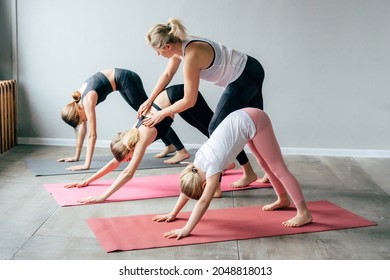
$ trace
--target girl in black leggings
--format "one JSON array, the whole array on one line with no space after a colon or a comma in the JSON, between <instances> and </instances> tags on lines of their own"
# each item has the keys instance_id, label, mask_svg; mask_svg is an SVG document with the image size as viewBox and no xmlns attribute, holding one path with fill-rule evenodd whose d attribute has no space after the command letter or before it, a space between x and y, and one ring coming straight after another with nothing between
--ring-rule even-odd
<instances>
[{"instance_id":1,"label":"girl in black leggings","mask_svg":"<svg viewBox=\"0 0 390 280\"><path fill-rule=\"evenodd\" d=\"M57 161L66 162L74 162L79 160L87 130L89 128L86 158L84 164L66 168L69 170L78 170L89 169L92 159L97 137L95 107L106 99L109 94L115 91L119 91L124 100L137 112L140 105L147 100L147 96L140 78L135 72L124 69L114 68L112 69L107 69L97 73L86 80L78 91L74 92L72 96L73 101L65 106L61 114L63 120L71 126L77 129L77 142L75 155L72 157L62 158ZM165 161L167 163L176 163L188 158L189 154L173 129L169 128L168 133L161 138L167 148L155 157L161 157L166 155L170 152L177 151L173 157Z\"/></svg>"},{"instance_id":2,"label":"girl in black leggings","mask_svg":"<svg viewBox=\"0 0 390 280\"><path fill-rule=\"evenodd\" d=\"M119 175L110 187L100 195L88 197L78 201L82 203L98 203L104 201L131 179L134 175L139 165L148 146L166 133L172 124L174 116L167 117L153 127L143 126L143 120L148 118L153 114L158 114L163 110L184 97L184 85L176 85L168 88L159 95L152 104L150 109L142 115L142 116L134 125L131 129L125 132L118 133L111 142L111 148L114 158L101 169L88 179L82 182L69 184L64 187L71 188L75 187L80 188L85 187L114 170L124 161L129 161L128 165ZM180 114L183 119L196 128L207 137L209 137L208 129L213 113L199 92L198 97L194 107Z\"/></svg>"}]
</instances>

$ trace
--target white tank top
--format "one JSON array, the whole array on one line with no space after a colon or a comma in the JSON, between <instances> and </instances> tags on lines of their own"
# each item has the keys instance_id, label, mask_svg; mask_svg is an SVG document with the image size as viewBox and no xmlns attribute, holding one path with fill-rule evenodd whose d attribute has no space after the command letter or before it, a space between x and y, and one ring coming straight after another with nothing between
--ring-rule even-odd
<instances>
[{"instance_id":1,"label":"white tank top","mask_svg":"<svg viewBox=\"0 0 390 280\"><path fill-rule=\"evenodd\" d=\"M211 66L204 70L200 70L200 78L207 81L224 88L229 84L237 79L242 73L245 67L247 60L247 55L225 46L219 43L203 38L194 37L190 37L183 41L182 48L183 55L185 56L185 49L187 45L191 42L198 41L205 42L211 45L214 51L214 60Z\"/></svg>"}]
</instances>

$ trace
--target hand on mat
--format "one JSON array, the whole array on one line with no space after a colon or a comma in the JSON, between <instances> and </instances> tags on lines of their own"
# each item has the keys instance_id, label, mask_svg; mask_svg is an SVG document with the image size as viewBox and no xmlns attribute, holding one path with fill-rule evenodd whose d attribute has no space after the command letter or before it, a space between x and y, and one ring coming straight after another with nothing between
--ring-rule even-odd
<instances>
[{"instance_id":1,"label":"hand on mat","mask_svg":"<svg viewBox=\"0 0 390 280\"><path fill-rule=\"evenodd\" d=\"M189 236L189 233L182 228L183 229L174 229L170 231L165 233L164 236L164 237L169 238L176 238L178 241L181 238Z\"/></svg>"},{"instance_id":2,"label":"hand on mat","mask_svg":"<svg viewBox=\"0 0 390 280\"><path fill-rule=\"evenodd\" d=\"M87 170L90 168L84 165L76 165L78 166L73 166L66 168L66 170L71 171L83 170Z\"/></svg>"},{"instance_id":3,"label":"hand on mat","mask_svg":"<svg viewBox=\"0 0 390 280\"><path fill-rule=\"evenodd\" d=\"M170 214L164 214L162 215L157 215L151 219L154 221L159 222L160 222L167 221L165 222L170 222L174 220L175 220L176 217Z\"/></svg>"},{"instance_id":4,"label":"hand on mat","mask_svg":"<svg viewBox=\"0 0 390 280\"><path fill-rule=\"evenodd\" d=\"M82 188L88 186L88 182L84 181L85 182L77 183L71 183L64 186L64 188Z\"/></svg>"},{"instance_id":5,"label":"hand on mat","mask_svg":"<svg viewBox=\"0 0 390 280\"><path fill-rule=\"evenodd\" d=\"M105 199L100 196L91 196L87 197L78 201L80 203L88 204L89 203L100 203L104 201Z\"/></svg>"},{"instance_id":6,"label":"hand on mat","mask_svg":"<svg viewBox=\"0 0 390 280\"><path fill-rule=\"evenodd\" d=\"M61 158L56 161L58 162L77 162L79 159L75 157L67 157L65 158Z\"/></svg>"}]
</instances>

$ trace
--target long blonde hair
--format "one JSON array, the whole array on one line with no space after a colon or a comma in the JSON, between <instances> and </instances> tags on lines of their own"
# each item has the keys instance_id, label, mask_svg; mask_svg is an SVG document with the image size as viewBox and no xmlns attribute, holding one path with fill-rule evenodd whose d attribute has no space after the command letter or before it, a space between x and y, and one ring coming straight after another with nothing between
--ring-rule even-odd
<instances>
[{"instance_id":1,"label":"long blonde hair","mask_svg":"<svg viewBox=\"0 0 390 280\"><path fill-rule=\"evenodd\" d=\"M111 151L115 158L118 162L122 162L125 157L134 149L139 139L139 132L137 128L131 128L130 130L123 132L119 132L112 140L110 145Z\"/></svg>"},{"instance_id":2,"label":"long blonde hair","mask_svg":"<svg viewBox=\"0 0 390 280\"><path fill-rule=\"evenodd\" d=\"M165 24L158 24L154 26L148 31L147 36L147 40L150 46L157 49L163 48L165 44L170 43L174 43L181 42L188 37L186 28L179 19L172 18Z\"/></svg>"},{"instance_id":3,"label":"long blonde hair","mask_svg":"<svg viewBox=\"0 0 390 280\"><path fill-rule=\"evenodd\" d=\"M80 102L81 98L81 94L78 90L72 94L72 97L73 101L69 103L65 106L61 112L61 117L63 121L74 128L75 128L79 125L80 119L81 117L79 112L80 108L78 104Z\"/></svg>"},{"instance_id":4,"label":"long blonde hair","mask_svg":"<svg viewBox=\"0 0 390 280\"><path fill-rule=\"evenodd\" d=\"M195 167L194 164L191 163L181 172L180 177L180 182L181 192L187 196L188 197L197 200L201 197L203 193L202 180L199 174L198 175L198 171Z\"/></svg>"}]
</instances>

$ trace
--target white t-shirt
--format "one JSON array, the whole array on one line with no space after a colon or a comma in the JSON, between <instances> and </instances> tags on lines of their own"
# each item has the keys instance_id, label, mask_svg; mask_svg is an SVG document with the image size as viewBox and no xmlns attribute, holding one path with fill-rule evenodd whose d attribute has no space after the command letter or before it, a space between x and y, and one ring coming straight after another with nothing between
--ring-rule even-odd
<instances>
[{"instance_id":1,"label":"white t-shirt","mask_svg":"<svg viewBox=\"0 0 390 280\"><path fill-rule=\"evenodd\" d=\"M244 148L248 141L252 139L257 131L254 123L250 116L243 110L238 110L228 115L218 126L207 141L204 143L195 155L194 164L201 170L206 173L206 178L224 170L233 162L236 157Z\"/></svg>"}]
</instances>

